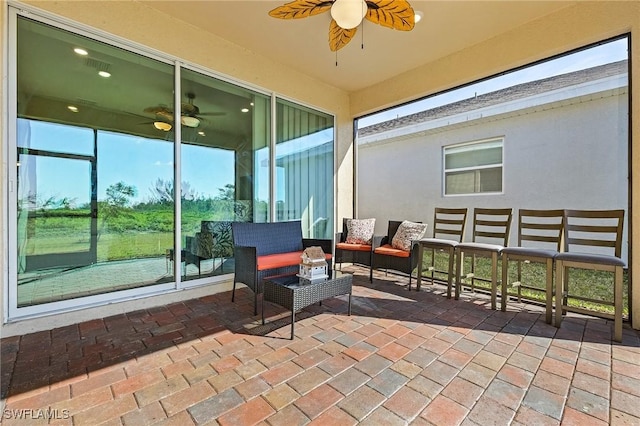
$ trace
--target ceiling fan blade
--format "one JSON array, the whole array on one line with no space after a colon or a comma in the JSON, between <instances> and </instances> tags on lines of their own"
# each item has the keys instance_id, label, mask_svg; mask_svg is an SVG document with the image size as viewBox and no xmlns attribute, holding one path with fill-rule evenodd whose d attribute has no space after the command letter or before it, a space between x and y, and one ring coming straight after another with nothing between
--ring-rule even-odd
<instances>
[{"instance_id":1,"label":"ceiling fan blade","mask_svg":"<svg viewBox=\"0 0 640 426\"><path fill-rule=\"evenodd\" d=\"M196 105L189 103L182 103L181 106L181 110L183 115L190 115L194 116L199 114L199 109Z\"/></svg>"},{"instance_id":2,"label":"ceiling fan blade","mask_svg":"<svg viewBox=\"0 0 640 426\"><path fill-rule=\"evenodd\" d=\"M228 114L225 112L202 112L196 115L199 117L200 116L223 116Z\"/></svg>"},{"instance_id":3,"label":"ceiling fan blade","mask_svg":"<svg viewBox=\"0 0 640 426\"><path fill-rule=\"evenodd\" d=\"M390 28L403 31L409 31L413 29L415 25L415 12L407 0L367 0L367 13L365 16L366 19L377 24Z\"/></svg>"},{"instance_id":4,"label":"ceiling fan blade","mask_svg":"<svg viewBox=\"0 0 640 426\"><path fill-rule=\"evenodd\" d=\"M158 106L151 106L144 109L143 111L147 113L170 112L169 113L173 112L168 108L164 106L160 105Z\"/></svg>"},{"instance_id":5,"label":"ceiling fan blade","mask_svg":"<svg viewBox=\"0 0 640 426\"><path fill-rule=\"evenodd\" d=\"M303 18L319 14L325 12L331 8L333 1L323 0L295 0L273 9L269 13L269 15L275 18L284 19L296 19Z\"/></svg>"},{"instance_id":6,"label":"ceiling fan blade","mask_svg":"<svg viewBox=\"0 0 640 426\"><path fill-rule=\"evenodd\" d=\"M331 51L336 51L340 49L350 42L356 33L357 27L350 29L344 29L339 26L333 18L330 25L329 34L329 45Z\"/></svg>"}]
</instances>

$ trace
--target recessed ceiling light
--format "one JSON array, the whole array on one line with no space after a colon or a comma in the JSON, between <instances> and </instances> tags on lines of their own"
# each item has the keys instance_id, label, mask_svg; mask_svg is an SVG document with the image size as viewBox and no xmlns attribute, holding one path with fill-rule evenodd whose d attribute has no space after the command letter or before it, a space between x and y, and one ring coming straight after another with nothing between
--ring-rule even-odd
<instances>
[{"instance_id":1,"label":"recessed ceiling light","mask_svg":"<svg viewBox=\"0 0 640 426\"><path fill-rule=\"evenodd\" d=\"M75 113L76 113L80 110L75 106L71 105L70 104L67 108L71 111Z\"/></svg>"},{"instance_id":2,"label":"recessed ceiling light","mask_svg":"<svg viewBox=\"0 0 640 426\"><path fill-rule=\"evenodd\" d=\"M99 71L98 74L102 77L107 78L111 76L111 74L109 72L105 71Z\"/></svg>"},{"instance_id":3,"label":"recessed ceiling light","mask_svg":"<svg viewBox=\"0 0 640 426\"><path fill-rule=\"evenodd\" d=\"M250 106L254 106L254 102L252 102L251 101Z\"/></svg>"},{"instance_id":4,"label":"recessed ceiling light","mask_svg":"<svg viewBox=\"0 0 640 426\"><path fill-rule=\"evenodd\" d=\"M199 130L198 135L203 136L205 136L205 132L204 131L200 131Z\"/></svg>"},{"instance_id":5,"label":"recessed ceiling light","mask_svg":"<svg viewBox=\"0 0 640 426\"><path fill-rule=\"evenodd\" d=\"M245 113L249 112L249 109L247 108L243 108L242 107L241 112Z\"/></svg>"},{"instance_id":6,"label":"recessed ceiling light","mask_svg":"<svg viewBox=\"0 0 640 426\"><path fill-rule=\"evenodd\" d=\"M88 55L88 51L82 48L81 48L78 47L73 49L75 53L79 55L84 56Z\"/></svg>"}]
</instances>

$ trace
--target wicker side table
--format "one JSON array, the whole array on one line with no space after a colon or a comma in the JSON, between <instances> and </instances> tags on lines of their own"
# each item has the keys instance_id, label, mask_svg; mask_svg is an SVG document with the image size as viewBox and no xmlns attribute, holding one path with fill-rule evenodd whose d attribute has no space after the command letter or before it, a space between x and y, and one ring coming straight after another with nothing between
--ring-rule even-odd
<instances>
[{"instance_id":1,"label":"wicker side table","mask_svg":"<svg viewBox=\"0 0 640 426\"><path fill-rule=\"evenodd\" d=\"M351 315L352 275L336 271L331 271L330 277L319 281L310 281L302 279L295 275L286 275L267 277L264 280L262 312L262 324L265 324L264 315L264 302L269 301L279 305L291 311L291 338L293 341L294 335L295 313L299 310L305 307L329 298L345 294L349 294L348 307L348 314Z\"/></svg>"}]
</instances>

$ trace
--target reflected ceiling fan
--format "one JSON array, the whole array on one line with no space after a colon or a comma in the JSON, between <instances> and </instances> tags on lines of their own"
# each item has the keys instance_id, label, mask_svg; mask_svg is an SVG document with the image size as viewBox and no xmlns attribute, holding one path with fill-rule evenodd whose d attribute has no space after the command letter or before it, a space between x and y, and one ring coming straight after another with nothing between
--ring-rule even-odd
<instances>
[{"instance_id":1,"label":"reflected ceiling fan","mask_svg":"<svg viewBox=\"0 0 640 426\"><path fill-rule=\"evenodd\" d=\"M224 112L201 112L198 106L194 104L195 94L191 92L186 94L189 102L181 102L181 124L184 126L195 128L199 126L201 121L204 120L203 116L221 116L227 114ZM148 107L144 109L144 112L154 114L159 121L152 122L157 129L167 131L171 130L174 117L174 110L163 104L156 106Z\"/></svg>"},{"instance_id":2,"label":"reflected ceiling fan","mask_svg":"<svg viewBox=\"0 0 640 426\"><path fill-rule=\"evenodd\" d=\"M285 19L299 19L330 11L332 19L329 30L329 44L331 51L337 51L350 42L364 18L374 23L390 28L403 31L409 31L413 29L416 21L421 15L416 18L416 14L407 0L294 0L270 11L269 15L276 18Z\"/></svg>"}]
</instances>

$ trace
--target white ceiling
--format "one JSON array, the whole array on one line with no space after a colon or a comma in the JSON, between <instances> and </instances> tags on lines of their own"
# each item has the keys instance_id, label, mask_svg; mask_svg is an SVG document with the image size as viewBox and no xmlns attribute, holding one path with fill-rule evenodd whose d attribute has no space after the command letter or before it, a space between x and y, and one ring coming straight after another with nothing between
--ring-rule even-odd
<instances>
[{"instance_id":1,"label":"white ceiling","mask_svg":"<svg viewBox=\"0 0 640 426\"><path fill-rule=\"evenodd\" d=\"M424 17L411 32L392 30L365 20L352 41L337 53L331 52L328 45L328 31L331 18L329 12L298 20L281 20L268 16L268 11L288 1L238 1L144 0L145 4L173 17L201 28L251 51L258 53L346 91L356 91L388 79L394 76L476 44L575 3L575 1L410 1L414 9L423 13ZM360 48L364 34L364 49Z\"/></svg>"}]
</instances>

